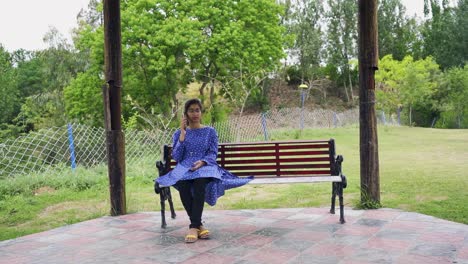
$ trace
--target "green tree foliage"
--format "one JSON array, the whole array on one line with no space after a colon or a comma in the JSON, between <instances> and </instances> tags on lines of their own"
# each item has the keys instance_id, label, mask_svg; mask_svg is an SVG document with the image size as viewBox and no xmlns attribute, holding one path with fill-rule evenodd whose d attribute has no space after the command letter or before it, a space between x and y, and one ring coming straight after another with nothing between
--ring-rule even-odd
<instances>
[{"instance_id":1,"label":"green tree foliage","mask_svg":"<svg viewBox=\"0 0 468 264\"><path fill-rule=\"evenodd\" d=\"M284 56L283 48L285 43L284 34L284 29L280 24L280 19L283 9L272 0L236 1L199 0L194 2L192 17L196 17L200 23L198 30L198 43L194 52L189 55L192 68L196 71L196 78L203 83L200 89L202 98L204 87L211 81L235 74L242 67L244 73L253 73L262 70L272 70L278 66L279 59ZM213 94L213 85L209 94Z\"/></svg>"},{"instance_id":2,"label":"green tree foliage","mask_svg":"<svg viewBox=\"0 0 468 264\"><path fill-rule=\"evenodd\" d=\"M467 53L468 41L468 0L459 0L455 12L456 19L455 20L455 49L459 57L456 62L462 61L462 64L459 63L459 65L466 65L468 60L468 51Z\"/></svg>"},{"instance_id":3,"label":"green tree foliage","mask_svg":"<svg viewBox=\"0 0 468 264\"><path fill-rule=\"evenodd\" d=\"M121 6L122 26L123 80L123 98L131 98L131 101L124 101L123 115L125 120L137 114L139 108L146 109L150 112L171 114L178 103L176 95L180 90L185 90L188 83L198 79L202 84L201 94L206 85L236 73L242 64L244 72L255 72L261 69L274 69L283 56L284 30L279 21L282 8L272 0L239 1L163 0L133 0L123 2ZM91 65L88 70L92 72L81 77L92 77L94 81L81 81L86 85L94 84L95 76L102 76L103 54L103 36L102 27L82 24L76 35L77 48L90 54ZM67 113L81 120L91 116L97 116L97 113L84 113L82 109L74 109L83 103L74 103L67 106ZM98 87L70 86L69 90L78 89L92 90ZM89 101L93 99L81 97L72 97L76 100ZM79 91L67 91L66 96L79 94ZM214 85L211 85L210 98L214 93ZM84 96L92 96L91 92ZM85 110L93 111L90 107Z\"/></svg>"},{"instance_id":4,"label":"green tree foliage","mask_svg":"<svg viewBox=\"0 0 468 264\"><path fill-rule=\"evenodd\" d=\"M402 60L406 55L410 55L419 52L420 42L417 35L417 26L415 18L406 18L405 13L406 9L400 0L380 0L378 7L378 33L379 55L380 58L390 54L397 60Z\"/></svg>"},{"instance_id":5,"label":"green tree foliage","mask_svg":"<svg viewBox=\"0 0 468 264\"><path fill-rule=\"evenodd\" d=\"M20 93L20 97L24 99L29 96L40 93L42 93L47 81L46 75L43 66L43 60L38 56L39 52L33 52L20 49L13 52L14 63L16 66L16 70L18 78L18 88Z\"/></svg>"},{"instance_id":6,"label":"green tree foliage","mask_svg":"<svg viewBox=\"0 0 468 264\"><path fill-rule=\"evenodd\" d=\"M357 1L337 0L328 0L329 11L326 13L328 30L327 39L327 48L328 54L327 63L329 70L329 76L335 76L339 79L333 79L339 86L343 85L347 100L350 101L353 97L352 86L356 79L356 72L351 69L350 60L357 57Z\"/></svg>"},{"instance_id":7,"label":"green tree foliage","mask_svg":"<svg viewBox=\"0 0 468 264\"><path fill-rule=\"evenodd\" d=\"M459 0L456 6L450 6L448 0L425 0L425 14L428 18L425 22L422 31L424 42L423 56L433 56L443 69L447 69L454 66L463 66L468 59L468 52L466 52L468 45L468 34L466 28L468 25L468 1L464 0Z\"/></svg>"},{"instance_id":8,"label":"green tree foliage","mask_svg":"<svg viewBox=\"0 0 468 264\"><path fill-rule=\"evenodd\" d=\"M86 59L82 54L77 52L55 28L51 28L45 35L44 40L48 45L47 49L34 52L29 52L20 50L15 52L16 70L18 78L18 91L21 96L20 100L22 105L20 113L15 120L18 125L26 127L26 130L32 130L46 127L63 125L68 121L64 114L65 110L65 104L63 94L64 89L86 66Z\"/></svg>"},{"instance_id":9,"label":"green tree foliage","mask_svg":"<svg viewBox=\"0 0 468 264\"><path fill-rule=\"evenodd\" d=\"M401 61L394 60L391 55L386 55L379 63L379 71L376 72L377 90L378 107L390 113L394 113L399 108L403 107L404 111L407 115L409 124L413 124L421 126L431 126L430 118L439 113L439 105L434 99L440 82L441 72L437 63L430 57L423 60L413 60L412 56L407 56ZM413 109L417 109L420 115L417 119L413 117Z\"/></svg>"},{"instance_id":10,"label":"green tree foliage","mask_svg":"<svg viewBox=\"0 0 468 264\"><path fill-rule=\"evenodd\" d=\"M446 128L468 128L468 107L466 102L468 102L468 67L466 64L463 68L452 68L445 72L444 77L444 81L441 88L444 90L444 96L440 99L442 112L439 120L437 123L437 127Z\"/></svg>"},{"instance_id":11,"label":"green tree foliage","mask_svg":"<svg viewBox=\"0 0 468 264\"><path fill-rule=\"evenodd\" d=\"M401 91L401 87L403 82L404 68L401 61L394 60L392 55L385 55L379 62L379 69L376 73L375 77L376 83L377 108L386 112L387 113L391 113L395 112L397 108L402 106L403 102Z\"/></svg>"},{"instance_id":12,"label":"green tree foliage","mask_svg":"<svg viewBox=\"0 0 468 264\"><path fill-rule=\"evenodd\" d=\"M323 22L323 15L324 9L322 1L312 0L298 0L292 2L291 8L294 15L289 22L290 31L295 35L296 39L293 48L293 55L298 58L299 62L300 77L302 81L315 79L322 60L324 56L322 54L324 41L322 28Z\"/></svg>"},{"instance_id":13,"label":"green tree foliage","mask_svg":"<svg viewBox=\"0 0 468 264\"><path fill-rule=\"evenodd\" d=\"M100 88L103 83L102 79L92 71L86 71L88 72L81 73L73 80L69 86L65 88L64 95L66 99L66 105L65 107L69 117L74 120L80 123L100 127L104 125L104 121L102 91Z\"/></svg>"},{"instance_id":14,"label":"green tree foliage","mask_svg":"<svg viewBox=\"0 0 468 264\"><path fill-rule=\"evenodd\" d=\"M19 94L17 87L17 78L16 73L13 67L13 59L10 53L0 44L0 95L1 93L0 102L0 123L10 123L13 118L15 117L18 112L20 106L18 98Z\"/></svg>"}]
</instances>

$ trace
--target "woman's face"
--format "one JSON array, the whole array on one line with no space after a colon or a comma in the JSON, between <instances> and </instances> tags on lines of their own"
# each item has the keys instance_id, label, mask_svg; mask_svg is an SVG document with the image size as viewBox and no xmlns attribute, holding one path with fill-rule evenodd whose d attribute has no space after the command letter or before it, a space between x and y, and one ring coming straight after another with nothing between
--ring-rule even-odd
<instances>
[{"instance_id":1,"label":"woman's face","mask_svg":"<svg viewBox=\"0 0 468 264\"><path fill-rule=\"evenodd\" d=\"M200 123L201 121L201 110L198 104L191 104L187 110L187 116L189 121L195 123Z\"/></svg>"}]
</instances>

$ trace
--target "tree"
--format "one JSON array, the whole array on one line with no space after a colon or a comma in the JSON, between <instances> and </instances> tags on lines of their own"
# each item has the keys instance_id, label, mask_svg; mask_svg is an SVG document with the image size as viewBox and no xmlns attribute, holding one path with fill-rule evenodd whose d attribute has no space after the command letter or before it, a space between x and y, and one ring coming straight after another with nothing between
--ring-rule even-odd
<instances>
[{"instance_id":1,"label":"tree","mask_svg":"<svg viewBox=\"0 0 468 264\"><path fill-rule=\"evenodd\" d=\"M17 61L18 86L22 96L20 100L22 104L21 111L16 119L20 125L27 126L29 130L44 128L52 126L63 126L67 121L67 117L63 114L65 111L65 104L63 94L64 89L77 74L83 71L86 66L86 62L81 53L77 52L69 42L53 27L44 35L44 41L48 44L48 48L37 52L30 52L18 51L15 53Z\"/></svg>"},{"instance_id":2,"label":"tree","mask_svg":"<svg viewBox=\"0 0 468 264\"><path fill-rule=\"evenodd\" d=\"M32 52L24 50L18 50L13 52L14 64L16 65L16 69L18 80L18 87L20 94L21 100L23 103L25 98L33 95L41 93L45 90L47 79L45 72L43 62L45 61L39 56L40 52Z\"/></svg>"},{"instance_id":3,"label":"tree","mask_svg":"<svg viewBox=\"0 0 468 264\"><path fill-rule=\"evenodd\" d=\"M376 86L377 108L387 113L393 113L403 102L401 91L401 87L404 81L404 74L406 66L404 66L402 62L397 60L394 60L392 55L385 55L379 62L379 69L375 75Z\"/></svg>"},{"instance_id":4,"label":"tree","mask_svg":"<svg viewBox=\"0 0 468 264\"><path fill-rule=\"evenodd\" d=\"M380 58L390 54L397 60L402 60L406 55L410 55L418 51L416 45L418 41L415 18L410 18L405 17L405 13L406 9L400 0L380 0L378 8L378 24L379 28L378 32L379 54Z\"/></svg>"},{"instance_id":5,"label":"tree","mask_svg":"<svg viewBox=\"0 0 468 264\"><path fill-rule=\"evenodd\" d=\"M15 71L13 67L13 63L11 54L0 44L0 94L2 95L0 99L0 123L10 123L15 116L18 112L19 108L19 104L18 97L19 93L17 87L17 80Z\"/></svg>"},{"instance_id":6,"label":"tree","mask_svg":"<svg viewBox=\"0 0 468 264\"><path fill-rule=\"evenodd\" d=\"M436 110L434 103L433 105L432 97L435 93L438 85L440 74L439 66L430 56L423 60L413 61L412 56L408 56L403 59L403 64L406 65L404 79L402 86L402 99L405 105L409 106L409 122L411 126L413 124L413 120L412 116L413 112L413 107L417 106L421 109ZM429 125L425 124L421 122L416 125Z\"/></svg>"},{"instance_id":7,"label":"tree","mask_svg":"<svg viewBox=\"0 0 468 264\"><path fill-rule=\"evenodd\" d=\"M338 0L328 0L329 10L326 14L328 21L327 25L328 29L327 39L328 41L327 49L328 53L327 63L331 68L335 68L338 75L337 83L344 86L344 90L348 101L354 100L352 88L354 79L353 72L350 67L350 60L357 57L357 48L356 44L357 36L357 22L356 18L357 10L357 5L356 1Z\"/></svg>"},{"instance_id":8,"label":"tree","mask_svg":"<svg viewBox=\"0 0 468 264\"><path fill-rule=\"evenodd\" d=\"M468 52L466 52L468 45L468 30L466 30L468 27L468 0L459 0L457 6L455 10L455 33L456 33L455 37L454 48L456 52L457 56L456 60L454 64L461 66L466 65L468 58Z\"/></svg>"},{"instance_id":9,"label":"tree","mask_svg":"<svg viewBox=\"0 0 468 264\"><path fill-rule=\"evenodd\" d=\"M263 70L269 71L275 69L284 55L283 48L285 44L284 27L279 23L283 11L282 7L272 0L238 1L231 0L225 1L209 0L197 0L192 8L191 16L196 17L200 24L198 28L197 44L191 48L189 55L190 66L196 73L196 79L202 83L200 89L200 96L204 98L204 89L211 82L236 72L242 66L244 73L253 73ZM214 85L210 86L210 98L212 99L214 91Z\"/></svg>"},{"instance_id":10,"label":"tree","mask_svg":"<svg viewBox=\"0 0 468 264\"><path fill-rule=\"evenodd\" d=\"M447 69L453 66L463 66L468 58L466 50L468 43L467 34L463 27L468 24L467 18L468 14L468 4L466 0L460 0L455 7L450 6L448 0L425 0L425 14L427 18L422 29L422 34L424 42L423 56L433 56L442 69Z\"/></svg>"},{"instance_id":11,"label":"tree","mask_svg":"<svg viewBox=\"0 0 468 264\"><path fill-rule=\"evenodd\" d=\"M236 142L240 142L240 118L241 118L248 99L254 93L262 90L263 84L265 80L268 76L265 70L260 70L259 72L253 73L249 72L245 73L241 65L240 69L235 76L230 76L221 81L222 87L222 92L235 106L239 113L236 131Z\"/></svg>"},{"instance_id":12,"label":"tree","mask_svg":"<svg viewBox=\"0 0 468 264\"><path fill-rule=\"evenodd\" d=\"M445 96L440 100L442 113L441 114L441 122L438 122L437 126L445 128L468 128L468 107L466 103L468 100L468 67L466 64L463 68L452 68L445 72L444 77L444 81L442 87Z\"/></svg>"},{"instance_id":13,"label":"tree","mask_svg":"<svg viewBox=\"0 0 468 264\"><path fill-rule=\"evenodd\" d=\"M103 126L104 111L101 87L103 83L102 78L97 74L92 71L88 71L79 74L65 89L64 92L65 103L66 101L65 107L68 117L79 122L79 123L86 124L93 126Z\"/></svg>"},{"instance_id":14,"label":"tree","mask_svg":"<svg viewBox=\"0 0 468 264\"><path fill-rule=\"evenodd\" d=\"M411 56L407 56L401 61L393 60L392 55L386 55L379 63L379 71L376 72L377 90L378 107L387 111L392 112L402 106L408 114L409 124L429 126L430 122L421 118L418 120L413 120L413 111L415 107L421 112L426 111L430 115L434 115L438 110L437 101L433 99L437 92L439 85L441 73L438 65L430 56L423 60L419 60L415 61Z\"/></svg>"},{"instance_id":15,"label":"tree","mask_svg":"<svg viewBox=\"0 0 468 264\"><path fill-rule=\"evenodd\" d=\"M122 25L123 81L123 98L131 98L134 104L155 113L172 114L178 105L176 94L186 89L188 83L199 80L202 88L215 81L218 76L229 76L236 72L241 62L246 72L254 72L260 69L274 69L283 55L283 28L279 23L281 7L272 0L236 1L166 0L132 0L123 2L121 7ZM102 28L82 25L76 38L78 48L82 51L88 50L90 55L89 78L102 75ZM124 120L138 114L138 109L124 103L123 114ZM69 113L81 113L79 109L74 109L78 104L67 107ZM214 93L214 85L210 85L210 98ZM74 86L69 89L97 89ZM89 98L75 98L78 100L89 101ZM79 94L76 92L69 92L66 94ZM95 82L85 81L87 85Z\"/></svg>"},{"instance_id":16,"label":"tree","mask_svg":"<svg viewBox=\"0 0 468 264\"><path fill-rule=\"evenodd\" d=\"M322 15L324 11L324 9L322 1L312 0L296 0L292 6L294 15L291 20L290 25L291 31L296 37L293 48L292 55L298 58L302 82L315 79L322 59L323 33L322 29L323 19Z\"/></svg>"}]
</instances>

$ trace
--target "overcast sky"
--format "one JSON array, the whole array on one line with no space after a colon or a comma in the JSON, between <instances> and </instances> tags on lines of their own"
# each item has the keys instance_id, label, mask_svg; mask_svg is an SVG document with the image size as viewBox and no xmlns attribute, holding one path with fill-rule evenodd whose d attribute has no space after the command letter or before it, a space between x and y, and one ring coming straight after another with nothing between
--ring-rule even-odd
<instances>
[{"instance_id":1,"label":"overcast sky","mask_svg":"<svg viewBox=\"0 0 468 264\"><path fill-rule=\"evenodd\" d=\"M44 35L51 27L55 27L65 37L70 39L71 29L77 26L76 17L82 7L86 10L89 0L0 0L0 44L10 52L22 48L28 50L36 50L46 48L46 44L42 41ZM424 0L402 0L402 3L406 6L408 15L412 16L417 13L422 18Z\"/></svg>"}]
</instances>

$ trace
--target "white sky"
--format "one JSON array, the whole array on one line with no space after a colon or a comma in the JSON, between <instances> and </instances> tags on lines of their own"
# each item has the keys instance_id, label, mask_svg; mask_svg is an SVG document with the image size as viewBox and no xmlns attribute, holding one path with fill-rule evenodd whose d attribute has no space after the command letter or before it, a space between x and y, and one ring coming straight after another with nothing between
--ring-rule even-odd
<instances>
[{"instance_id":1,"label":"white sky","mask_svg":"<svg viewBox=\"0 0 468 264\"><path fill-rule=\"evenodd\" d=\"M70 39L71 29L77 25L76 20L76 16L82 8L86 9L90 0L0 0L0 44L10 52L22 48L26 50L33 50L46 49L46 44L42 41L43 37L50 27L55 27L65 37ZM401 0L407 9L407 13L410 17L416 14L422 18L424 0Z\"/></svg>"},{"instance_id":2,"label":"white sky","mask_svg":"<svg viewBox=\"0 0 468 264\"><path fill-rule=\"evenodd\" d=\"M56 28L62 35L69 39L71 35L71 29L77 25L76 16L82 8L86 9L90 0L0 0L0 44L10 52L22 48L28 50L34 50L43 49L47 47L43 41L43 37L49 30L50 25Z\"/></svg>"}]
</instances>

